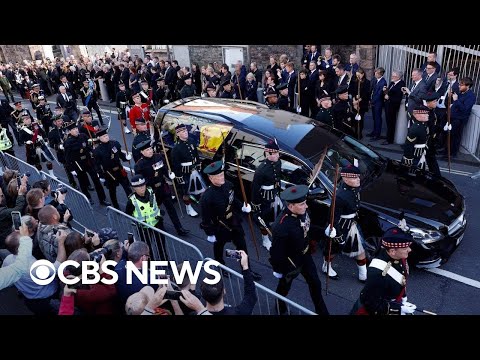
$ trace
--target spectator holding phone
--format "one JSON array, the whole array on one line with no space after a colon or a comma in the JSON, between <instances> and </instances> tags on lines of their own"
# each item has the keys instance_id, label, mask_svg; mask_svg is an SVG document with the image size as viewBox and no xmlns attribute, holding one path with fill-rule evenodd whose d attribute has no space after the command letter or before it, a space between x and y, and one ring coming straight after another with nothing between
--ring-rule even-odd
<instances>
[{"instance_id":1,"label":"spectator holding phone","mask_svg":"<svg viewBox=\"0 0 480 360\"><path fill-rule=\"evenodd\" d=\"M12 220L11 215L12 211L22 211L26 203L25 195L27 192L27 187L28 177L24 175L21 180L21 184L18 190L18 195L14 207L10 208L6 207L6 200L2 189L0 187L0 249L5 249L5 238L10 234L12 226Z\"/></svg>"},{"instance_id":2,"label":"spectator holding phone","mask_svg":"<svg viewBox=\"0 0 480 360\"><path fill-rule=\"evenodd\" d=\"M45 205L38 213L38 217L39 223L36 237L39 247L45 258L53 263L57 257L58 237L58 231L60 230L65 231L67 235L72 231L64 224L60 223L60 214L52 205Z\"/></svg>"},{"instance_id":3,"label":"spectator holding phone","mask_svg":"<svg viewBox=\"0 0 480 360\"><path fill-rule=\"evenodd\" d=\"M71 223L74 217L68 206L65 203L65 199L67 195L67 189L64 187L59 187L55 191L51 191L52 200L48 203L56 208L60 215L60 222L64 223L70 228L72 228ZM66 217L67 210L69 215L70 216Z\"/></svg>"},{"instance_id":4,"label":"spectator holding phone","mask_svg":"<svg viewBox=\"0 0 480 360\"><path fill-rule=\"evenodd\" d=\"M28 235L28 227L25 225L21 225L19 232L20 236L18 249L17 256L12 264L8 266L0 268L0 290L5 288L11 285L21 278L21 276L29 271L29 257L32 251L32 239Z\"/></svg>"}]
</instances>

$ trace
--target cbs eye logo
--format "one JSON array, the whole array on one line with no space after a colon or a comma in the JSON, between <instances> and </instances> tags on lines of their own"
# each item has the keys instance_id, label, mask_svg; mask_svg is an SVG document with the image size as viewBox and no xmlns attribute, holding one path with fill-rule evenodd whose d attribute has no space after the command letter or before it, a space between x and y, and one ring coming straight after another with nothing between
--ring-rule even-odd
<instances>
[{"instance_id":1,"label":"cbs eye logo","mask_svg":"<svg viewBox=\"0 0 480 360\"><path fill-rule=\"evenodd\" d=\"M48 285L54 280L55 276L56 270L54 266L50 261L43 259L44 260L39 260L33 263L30 269L30 274L32 281L39 285Z\"/></svg>"}]
</instances>

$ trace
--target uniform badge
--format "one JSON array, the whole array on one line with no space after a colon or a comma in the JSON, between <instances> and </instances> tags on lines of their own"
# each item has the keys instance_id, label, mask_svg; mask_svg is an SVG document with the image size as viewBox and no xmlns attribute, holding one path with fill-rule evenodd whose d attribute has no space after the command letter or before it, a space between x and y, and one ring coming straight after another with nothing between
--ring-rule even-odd
<instances>
[{"instance_id":1,"label":"uniform badge","mask_svg":"<svg viewBox=\"0 0 480 360\"><path fill-rule=\"evenodd\" d=\"M113 154L111 154L111 159L113 160L115 155Z\"/></svg>"},{"instance_id":2,"label":"uniform badge","mask_svg":"<svg viewBox=\"0 0 480 360\"><path fill-rule=\"evenodd\" d=\"M191 149L194 150L194 148L193 144L190 144Z\"/></svg>"},{"instance_id":3,"label":"uniform badge","mask_svg":"<svg viewBox=\"0 0 480 360\"><path fill-rule=\"evenodd\" d=\"M82 144L82 147L86 147L86 143L84 141Z\"/></svg>"},{"instance_id":4,"label":"uniform badge","mask_svg":"<svg viewBox=\"0 0 480 360\"><path fill-rule=\"evenodd\" d=\"M158 162L157 162L154 164L152 166L154 170L157 170L163 167L163 161L161 160Z\"/></svg>"},{"instance_id":5,"label":"uniform badge","mask_svg":"<svg viewBox=\"0 0 480 360\"><path fill-rule=\"evenodd\" d=\"M118 151L118 150L115 146L113 148L112 146L112 151L115 155Z\"/></svg>"},{"instance_id":6,"label":"uniform badge","mask_svg":"<svg viewBox=\"0 0 480 360\"><path fill-rule=\"evenodd\" d=\"M232 204L234 197L234 193L233 189L229 191L229 204Z\"/></svg>"}]
</instances>

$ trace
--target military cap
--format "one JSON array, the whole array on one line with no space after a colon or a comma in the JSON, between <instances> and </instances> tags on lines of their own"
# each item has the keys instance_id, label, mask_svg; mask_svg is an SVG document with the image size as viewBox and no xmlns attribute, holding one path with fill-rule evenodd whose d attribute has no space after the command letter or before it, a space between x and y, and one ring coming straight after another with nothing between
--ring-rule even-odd
<instances>
[{"instance_id":1,"label":"military cap","mask_svg":"<svg viewBox=\"0 0 480 360\"><path fill-rule=\"evenodd\" d=\"M428 114L429 112L429 111L428 107L427 107L422 104L418 104L414 106L412 113L415 114Z\"/></svg>"},{"instance_id":2,"label":"military cap","mask_svg":"<svg viewBox=\"0 0 480 360\"><path fill-rule=\"evenodd\" d=\"M161 81L165 81L165 78L163 76L159 77L156 81L158 82Z\"/></svg>"},{"instance_id":3,"label":"military cap","mask_svg":"<svg viewBox=\"0 0 480 360\"><path fill-rule=\"evenodd\" d=\"M138 117L140 118L135 119L135 123L138 124L146 124L146 120L142 117Z\"/></svg>"},{"instance_id":4,"label":"military cap","mask_svg":"<svg viewBox=\"0 0 480 360\"><path fill-rule=\"evenodd\" d=\"M288 84L287 83L283 83L281 84L280 84L276 86L276 90L279 91L287 88L288 86Z\"/></svg>"},{"instance_id":5,"label":"military cap","mask_svg":"<svg viewBox=\"0 0 480 360\"><path fill-rule=\"evenodd\" d=\"M408 233L404 231L399 227L395 226L387 230L382 237L382 246L386 248L405 248L410 246L413 241L413 236Z\"/></svg>"},{"instance_id":6,"label":"military cap","mask_svg":"<svg viewBox=\"0 0 480 360\"><path fill-rule=\"evenodd\" d=\"M438 100L440 98L440 94L439 94L436 92L430 92L425 95L424 100L428 102L431 101Z\"/></svg>"},{"instance_id":7,"label":"military cap","mask_svg":"<svg viewBox=\"0 0 480 360\"><path fill-rule=\"evenodd\" d=\"M108 127L104 126L105 127L102 127L94 134L98 137L102 136L106 134L108 134Z\"/></svg>"},{"instance_id":8,"label":"military cap","mask_svg":"<svg viewBox=\"0 0 480 360\"><path fill-rule=\"evenodd\" d=\"M269 141L265 146L264 151L269 152L277 152L279 151L279 147L276 139L274 137L274 139Z\"/></svg>"},{"instance_id":9,"label":"military cap","mask_svg":"<svg viewBox=\"0 0 480 360\"><path fill-rule=\"evenodd\" d=\"M136 93L132 95L132 98L136 97L140 97L140 93Z\"/></svg>"},{"instance_id":10,"label":"military cap","mask_svg":"<svg viewBox=\"0 0 480 360\"><path fill-rule=\"evenodd\" d=\"M45 100L45 97L44 96L40 96L39 95L38 100Z\"/></svg>"},{"instance_id":11,"label":"military cap","mask_svg":"<svg viewBox=\"0 0 480 360\"><path fill-rule=\"evenodd\" d=\"M151 140L151 138L140 143L135 147L140 151L145 150L149 148L152 147Z\"/></svg>"},{"instance_id":12,"label":"military cap","mask_svg":"<svg viewBox=\"0 0 480 360\"><path fill-rule=\"evenodd\" d=\"M91 112L88 110L83 110L82 115L91 115Z\"/></svg>"},{"instance_id":13,"label":"military cap","mask_svg":"<svg viewBox=\"0 0 480 360\"><path fill-rule=\"evenodd\" d=\"M300 203L306 200L307 195L309 190L308 186L304 185L296 185L287 188L280 194L280 198L285 201L289 203Z\"/></svg>"},{"instance_id":14,"label":"military cap","mask_svg":"<svg viewBox=\"0 0 480 360\"><path fill-rule=\"evenodd\" d=\"M348 92L348 86L346 85L342 85L338 87L334 92L336 94L343 94Z\"/></svg>"},{"instance_id":15,"label":"military cap","mask_svg":"<svg viewBox=\"0 0 480 360\"><path fill-rule=\"evenodd\" d=\"M218 160L220 161L213 162L204 169L203 172L208 175L216 175L220 173L224 170L224 164L222 160Z\"/></svg>"},{"instance_id":16,"label":"military cap","mask_svg":"<svg viewBox=\"0 0 480 360\"><path fill-rule=\"evenodd\" d=\"M209 89L217 90L216 89L215 85L211 82L208 82L208 84L206 86L207 91Z\"/></svg>"},{"instance_id":17,"label":"military cap","mask_svg":"<svg viewBox=\"0 0 480 360\"><path fill-rule=\"evenodd\" d=\"M40 87L40 85L36 83L37 84L34 84L33 83L32 88L39 87Z\"/></svg>"},{"instance_id":18,"label":"military cap","mask_svg":"<svg viewBox=\"0 0 480 360\"><path fill-rule=\"evenodd\" d=\"M71 130L77 127L76 123L73 121L65 123L64 124L64 128L67 130Z\"/></svg>"},{"instance_id":19,"label":"military cap","mask_svg":"<svg viewBox=\"0 0 480 360\"><path fill-rule=\"evenodd\" d=\"M331 100L331 98L328 93L324 92L321 93L323 94L321 94L319 99L320 101Z\"/></svg>"},{"instance_id":20,"label":"military cap","mask_svg":"<svg viewBox=\"0 0 480 360\"><path fill-rule=\"evenodd\" d=\"M125 86L125 82L124 84L123 80L119 80L118 85L121 86L119 85Z\"/></svg>"},{"instance_id":21,"label":"military cap","mask_svg":"<svg viewBox=\"0 0 480 360\"><path fill-rule=\"evenodd\" d=\"M351 164L348 165L342 168L340 173L342 177L351 178L356 178L360 176L360 170L355 166Z\"/></svg>"},{"instance_id":22,"label":"military cap","mask_svg":"<svg viewBox=\"0 0 480 360\"><path fill-rule=\"evenodd\" d=\"M118 240L119 240L118 234L117 231L110 227L105 227L107 228L101 228L99 232L98 231L98 236L100 240L100 245L102 245L109 240L113 239Z\"/></svg>"},{"instance_id":23,"label":"military cap","mask_svg":"<svg viewBox=\"0 0 480 360\"><path fill-rule=\"evenodd\" d=\"M145 83L148 84L148 81L146 79L142 79L144 80L141 80L141 84Z\"/></svg>"},{"instance_id":24,"label":"military cap","mask_svg":"<svg viewBox=\"0 0 480 360\"><path fill-rule=\"evenodd\" d=\"M139 187L145 185L145 178L141 175L134 175L131 179L131 186L134 187Z\"/></svg>"},{"instance_id":25,"label":"military cap","mask_svg":"<svg viewBox=\"0 0 480 360\"><path fill-rule=\"evenodd\" d=\"M59 110L64 109L62 107L57 105L55 108L55 110Z\"/></svg>"},{"instance_id":26,"label":"military cap","mask_svg":"<svg viewBox=\"0 0 480 360\"><path fill-rule=\"evenodd\" d=\"M29 118L29 114L27 110L25 109L24 111L23 109L22 116L28 116Z\"/></svg>"},{"instance_id":27,"label":"military cap","mask_svg":"<svg viewBox=\"0 0 480 360\"><path fill-rule=\"evenodd\" d=\"M185 124L179 124L175 127L175 131L177 132L185 130L187 130L187 128Z\"/></svg>"},{"instance_id":28,"label":"military cap","mask_svg":"<svg viewBox=\"0 0 480 360\"><path fill-rule=\"evenodd\" d=\"M16 101L15 100L14 105L18 105L23 103L20 101Z\"/></svg>"},{"instance_id":29,"label":"military cap","mask_svg":"<svg viewBox=\"0 0 480 360\"><path fill-rule=\"evenodd\" d=\"M221 86L223 86L230 85L231 83L230 79L228 79L224 80L221 84Z\"/></svg>"},{"instance_id":30,"label":"military cap","mask_svg":"<svg viewBox=\"0 0 480 360\"><path fill-rule=\"evenodd\" d=\"M89 83L89 79L84 78L83 81L83 83L86 83L84 82Z\"/></svg>"}]
</instances>

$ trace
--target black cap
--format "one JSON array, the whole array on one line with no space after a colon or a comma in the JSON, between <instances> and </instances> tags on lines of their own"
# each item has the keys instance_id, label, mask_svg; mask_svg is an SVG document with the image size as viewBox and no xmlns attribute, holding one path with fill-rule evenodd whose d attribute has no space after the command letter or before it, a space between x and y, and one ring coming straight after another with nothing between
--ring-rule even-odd
<instances>
[{"instance_id":1,"label":"black cap","mask_svg":"<svg viewBox=\"0 0 480 360\"><path fill-rule=\"evenodd\" d=\"M141 80L141 84L145 83L148 84L148 81L146 79L142 79L144 80Z\"/></svg>"},{"instance_id":2,"label":"black cap","mask_svg":"<svg viewBox=\"0 0 480 360\"><path fill-rule=\"evenodd\" d=\"M20 101L16 101L15 100L14 105L22 104L22 102Z\"/></svg>"},{"instance_id":3,"label":"black cap","mask_svg":"<svg viewBox=\"0 0 480 360\"><path fill-rule=\"evenodd\" d=\"M67 130L71 130L77 127L76 123L73 121L65 123L64 124L64 128Z\"/></svg>"},{"instance_id":4,"label":"black cap","mask_svg":"<svg viewBox=\"0 0 480 360\"><path fill-rule=\"evenodd\" d=\"M132 96L132 98L136 97L140 97L140 93L134 93Z\"/></svg>"},{"instance_id":5,"label":"black cap","mask_svg":"<svg viewBox=\"0 0 480 360\"><path fill-rule=\"evenodd\" d=\"M265 146L264 151L269 152L277 152L279 151L279 147L276 139L274 137L274 139L269 141Z\"/></svg>"},{"instance_id":6,"label":"black cap","mask_svg":"<svg viewBox=\"0 0 480 360\"><path fill-rule=\"evenodd\" d=\"M305 185L297 185L286 188L280 195L280 198L290 203L300 203L306 200L309 188Z\"/></svg>"},{"instance_id":7,"label":"black cap","mask_svg":"<svg viewBox=\"0 0 480 360\"><path fill-rule=\"evenodd\" d=\"M156 80L157 82L161 81L165 81L165 78L162 76L161 76Z\"/></svg>"},{"instance_id":8,"label":"black cap","mask_svg":"<svg viewBox=\"0 0 480 360\"><path fill-rule=\"evenodd\" d=\"M185 124L180 124L175 127L175 131L178 132L183 130L187 130L187 128Z\"/></svg>"},{"instance_id":9,"label":"black cap","mask_svg":"<svg viewBox=\"0 0 480 360\"><path fill-rule=\"evenodd\" d=\"M146 124L146 120L142 117L138 117L140 118L135 119L135 123L138 124Z\"/></svg>"},{"instance_id":10,"label":"black cap","mask_svg":"<svg viewBox=\"0 0 480 360\"><path fill-rule=\"evenodd\" d=\"M329 100L331 100L331 98L329 94L325 92L322 92L322 93L319 98L320 101Z\"/></svg>"},{"instance_id":11,"label":"black cap","mask_svg":"<svg viewBox=\"0 0 480 360\"><path fill-rule=\"evenodd\" d=\"M89 79L84 78L82 82L85 83L89 83Z\"/></svg>"},{"instance_id":12,"label":"black cap","mask_svg":"<svg viewBox=\"0 0 480 360\"><path fill-rule=\"evenodd\" d=\"M429 92L424 96L424 100L428 102L428 101L432 101L437 100L440 98L440 94L439 94L436 92Z\"/></svg>"},{"instance_id":13,"label":"black cap","mask_svg":"<svg viewBox=\"0 0 480 360\"><path fill-rule=\"evenodd\" d=\"M287 88L288 86L288 84L287 83L283 83L281 84L280 84L276 86L276 90L279 91Z\"/></svg>"},{"instance_id":14,"label":"black cap","mask_svg":"<svg viewBox=\"0 0 480 360\"><path fill-rule=\"evenodd\" d=\"M84 110L82 113L82 115L91 115L91 112L88 110Z\"/></svg>"},{"instance_id":15,"label":"black cap","mask_svg":"<svg viewBox=\"0 0 480 360\"><path fill-rule=\"evenodd\" d=\"M204 169L203 172L208 175L216 175L220 173L224 170L224 164L222 160L218 160L220 161L213 162Z\"/></svg>"},{"instance_id":16,"label":"black cap","mask_svg":"<svg viewBox=\"0 0 480 360\"><path fill-rule=\"evenodd\" d=\"M142 142L137 145L136 146L137 149L141 151L149 148L152 147L151 140L149 139Z\"/></svg>"},{"instance_id":17,"label":"black cap","mask_svg":"<svg viewBox=\"0 0 480 360\"><path fill-rule=\"evenodd\" d=\"M95 134L97 138L98 137L102 136L106 134L108 134L108 127L104 126L105 127L101 127Z\"/></svg>"},{"instance_id":18,"label":"black cap","mask_svg":"<svg viewBox=\"0 0 480 360\"><path fill-rule=\"evenodd\" d=\"M118 85L120 86L121 85L125 86L125 82L124 84L123 80L119 80Z\"/></svg>"},{"instance_id":19,"label":"black cap","mask_svg":"<svg viewBox=\"0 0 480 360\"><path fill-rule=\"evenodd\" d=\"M355 178L359 177L361 173L359 169L355 166L351 164L341 168L341 176L344 177L351 178Z\"/></svg>"},{"instance_id":20,"label":"black cap","mask_svg":"<svg viewBox=\"0 0 480 360\"><path fill-rule=\"evenodd\" d=\"M230 79L228 79L224 80L221 84L221 86L225 86L231 84L231 83Z\"/></svg>"},{"instance_id":21,"label":"black cap","mask_svg":"<svg viewBox=\"0 0 480 360\"><path fill-rule=\"evenodd\" d=\"M415 114L428 114L430 109L422 104L418 104L414 106L412 113Z\"/></svg>"},{"instance_id":22,"label":"black cap","mask_svg":"<svg viewBox=\"0 0 480 360\"><path fill-rule=\"evenodd\" d=\"M57 105L55 108L55 110L57 110L64 109L62 107Z\"/></svg>"},{"instance_id":23,"label":"black cap","mask_svg":"<svg viewBox=\"0 0 480 360\"><path fill-rule=\"evenodd\" d=\"M139 187L145 185L145 178L141 175L134 175L131 179L131 186L134 187Z\"/></svg>"},{"instance_id":24,"label":"black cap","mask_svg":"<svg viewBox=\"0 0 480 360\"><path fill-rule=\"evenodd\" d=\"M183 79L184 81L188 79L192 79L192 75L190 74L188 74L184 76Z\"/></svg>"},{"instance_id":25,"label":"black cap","mask_svg":"<svg viewBox=\"0 0 480 360\"><path fill-rule=\"evenodd\" d=\"M27 110L25 110L27 109L23 110L22 115L23 116L29 116L29 114Z\"/></svg>"},{"instance_id":26,"label":"black cap","mask_svg":"<svg viewBox=\"0 0 480 360\"><path fill-rule=\"evenodd\" d=\"M338 87L334 92L336 94L343 94L348 92L348 86L346 85L342 85Z\"/></svg>"},{"instance_id":27,"label":"black cap","mask_svg":"<svg viewBox=\"0 0 480 360\"><path fill-rule=\"evenodd\" d=\"M382 238L382 246L389 249L392 248L405 248L409 246L413 241L413 236L408 233L404 232L401 228L397 227L392 227L385 232Z\"/></svg>"}]
</instances>

